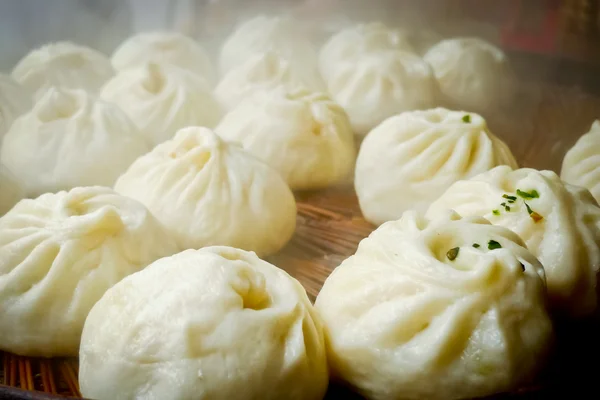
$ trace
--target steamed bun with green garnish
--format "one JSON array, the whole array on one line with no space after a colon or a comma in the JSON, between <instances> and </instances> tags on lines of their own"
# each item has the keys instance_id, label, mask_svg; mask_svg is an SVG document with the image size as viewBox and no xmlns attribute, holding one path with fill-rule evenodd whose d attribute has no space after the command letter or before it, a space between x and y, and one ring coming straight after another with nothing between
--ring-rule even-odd
<instances>
[{"instance_id":1,"label":"steamed bun with green garnish","mask_svg":"<svg viewBox=\"0 0 600 400\"><path fill-rule=\"evenodd\" d=\"M513 389L531 378L544 363L544 359L552 339L552 327L545 303L545 281L543 267L518 236L506 228L492 225L481 217L462 217L451 211L430 220L411 210L397 220L382 225L360 244L355 254L343 262L327 279L314 305L324 320L329 362L332 374L356 389L367 398L379 400L410 399L449 399L478 398Z\"/></svg>"},{"instance_id":2,"label":"steamed bun with green garnish","mask_svg":"<svg viewBox=\"0 0 600 400\"><path fill-rule=\"evenodd\" d=\"M483 216L494 224L506 227L517 233L525 242L530 251L541 261L545 268L551 305L557 312L574 317L582 317L592 314L597 309L598 297L596 291L600 266L600 208L587 189L565 184L553 171L542 171L526 168L513 170L506 166L501 166L469 179L455 183L431 205L427 213L429 217L435 217L450 208L465 216Z\"/></svg>"},{"instance_id":3,"label":"steamed bun with green garnish","mask_svg":"<svg viewBox=\"0 0 600 400\"><path fill-rule=\"evenodd\" d=\"M321 74L325 80L329 80L336 72L337 67L342 64L355 62L361 57L369 53L393 50L398 50L412 52L414 51L406 35L398 30L389 28L384 24L380 22L371 22L358 24L342 30L333 35L321 48L319 54L319 66Z\"/></svg>"},{"instance_id":4,"label":"steamed bun with green garnish","mask_svg":"<svg viewBox=\"0 0 600 400\"><path fill-rule=\"evenodd\" d=\"M199 127L189 127L181 130L172 138L155 147L152 151L138 158L118 180L115 186L117 192L141 201L164 224L182 249L196 249L212 245L225 245L255 252L260 255L269 255L281 249L292 236L296 225L296 205L293 193L279 173L235 144L230 144L221 139L210 129Z\"/></svg>"},{"instance_id":5,"label":"steamed bun with green garnish","mask_svg":"<svg viewBox=\"0 0 600 400\"><path fill-rule=\"evenodd\" d=\"M153 145L157 145L173 137L178 130L190 126L204 126L212 129L218 122L221 117L221 108L212 93L210 88L203 78L191 72L172 65L152 63L126 69L120 72L103 87L100 97L104 100L116 104L124 111Z\"/></svg>"},{"instance_id":6,"label":"steamed bun with green garnish","mask_svg":"<svg viewBox=\"0 0 600 400\"><path fill-rule=\"evenodd\" d=\"M564 158L562 166L561 175L562 180L571 184L587 188L598 202L600 202L600 120L596 120L592 125L590 131L581 137L571 149L567 153Z\"/></svg>"},{"instance_id":7,"label":"steamed bun with green garnish","mask_svg":"<svg viewBox=\"0 0 600 400\"><path fill-rule=\"evenodd\" d=\"M83 396L100 400L129 399L292 400L322 400L327 388L328 375L322 322L311 304L303 287L284 271L258 258L256 254L229 247L209 247L199 250L189 250L160 260L114 286L94 307L86 321L81 343L79 380Z\"/></svg>"},{"instance_id":8,"label":"steamed bun with green garnish","mask_svg":"<svg viewBox=\"0 0 600 400\"><path fill-rule=\"evenodd\" d=\"M220 70L222 75L243 64L255 55L267 52L272 52L289 62L301 77L304 82L312 88L319 88L323 86L322 80L319 73L317 63L317 53L298 22L289 17L279 16L274 17L262 15L242 22L226 40L221 49L220 56Z\"/></svg>"},{"instance_id":9,"label":"steamed bun with green garnish","mask_svg":"<svg viewBox=\"0 0 600 400\"><path fill-rule=\"evenodd\" d=\"M111 59L113 67L118 71L142 66L148 63L157 63L173 65L187 70L204 78L211 85L215 78L215 71L208 54L201 45L191 38L177 32L166 32L156 31L139 33L125 40L114 52Z\"/></svg>"},{"instance_id":10,"label":"steamed bun with green garnish","mask_svg":"<svg viewBox=\"0 0 600 400\"><path fill-rule=\"evenodd\" d=\"M404 111L424 109L434 106L437 94L437 87L431 68L419 57L409 52L395 51L384 51L366 54L351 62L341 64L327 82L328 90L334 100L344 108L348 114L355 134L362 137L387 118Z\"/></svg>"},{"instance_id":11,"label":"steamed bun with green garnish","mask_svg":"<svg viewBox=\"0 0 600 400\"><path fill-rule=\"evenodd\" d=\"M361 209L366 219L373 223L378 224L399 218L405 210L413 209L424 212L432 201L436 200L450 185L459 180L469 178L499 165L517 166L515 159L507 145L491 133L484 119L477 114L453 111L441 108L422 111L406 112L387 119L368 134L361 146L357 161L355 175L355 186Z\"/></svg>"},{"instance_id":12,"label":"steamed bun with green garnish","mask_svg":"<svg viewBox=\"0 0 600 400\"><path fill-rule=\"evenodd\" d=\"M71 90L56 88L51 88L38 100L30 111L16 120L5 135L0 153L0 162L6 165L15 175L26 191L27 196L34 197L44 193L70 189L75 187L96 185L111 186L136 158L145 153L151 148L150 144L123 111L115 105L105 102L82 90Z\"/></svg>"},{"instance_id":13,"label":"steamed bun with green garnish","mask_svg":"<svg viewBox=\"0 0 600 400\"><path fill-rule=\"evenodd\" d=\"M455 38L443 40L429 49L423 58L432 67L440 89L446 100L455 106L464 109L486 111L495 106L500 106L506 104L513 92L512 74L508 59L501 49L481 39L475 38Z\"/></svg>"},{"instance_id":14,"label":"steamed bun with green garnish","mask_svg":"<svg viewBox=\"0 0 600 400\"><path fill-rule=\"evenodd\" d=\"M64 41L47 44L32 51L19 61L12 71L12 77L38 99L43 96L46 91L53 87L84 90L93 94L97 94L104 83L114 75L114 71L107 56L93 49L70 42Z\"/></svg>"},{"instance_id":15,"label":"steamed bun with green garnish","mask_svg":"<svg viewBox=\"0 0 600 400\"><path fill-rule=\"evenodd\" d=\"M0 219L0 318L0 350L16 353L21 355L51 357L77 355L84 322L90 310L109 288L128 275L142 269L157 259L180 251L165 230L143 205L103 187L79 187L66 192L48 193L34 199L22 200Z\"/></svg>"},{"instance_id":16,"label":"steamed bun with green garnish","mask_svg":"<svg viewBox=\"0 0 600 400\"><path fill-rule=\"evenodd\" d=\"M326 94L302 90L290 92L282 89L256 96L243 102L227 114L216 129L216 133L225 140L239 144L250 153L261 159L279 172L292 189L317 189L340 183L351 176L356 154L354 138L347 116L343 109L329 98Z\"/></svg>"},{"instance_id":17,"label":"steamed bun with green garnish","mask_svg":"<svg viewBox=\"0 0 600 400\"><path fill-rule=\"evenodd\" d=\"M6 133L14 121L20 116L30 110L32 103L31 96L25 88L8 76L0 73L0 146L1 148L3 135Z\"/></svg>"}]
</instances>

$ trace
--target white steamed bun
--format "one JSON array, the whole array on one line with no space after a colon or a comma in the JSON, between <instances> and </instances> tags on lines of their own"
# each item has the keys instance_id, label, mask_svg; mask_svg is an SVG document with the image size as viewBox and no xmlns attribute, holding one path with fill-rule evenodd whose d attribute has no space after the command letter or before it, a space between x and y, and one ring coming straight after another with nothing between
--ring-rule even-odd
<instances>
[{"instance_id":1,"label":"white steamed bun","mask_svg":"<svg viewBox=\"0 0 600 400\"><path fill-rule=\"evenodd\" d=\"M0 164L0 217L7 212L20 200L25 197L24 191L17 179L6 167Z\"/></svg>"},{"instance_id":2,"label":"white steamed bun","mask_svg":"<svg viewBox=\"0 0 600 400\"><path fill-rule=\"evenodd\" d=\"M256 96L243 102L227 114L216 129L216 133L225 140L239 144L246 150L264 161L279 172L292 189L316 189L339 183L351 174L356 154L353 134L347 116L342 108L331 100L326 94L301 90L290 92L279 90L274 92Z\"/></svg>"},{"instance_id":3,"label":"white steamed bun","mask_svg":"<svg viewBox=\"0 0 600 400\"><path fill-rule=\"evenodd\" d=\"M268 255L277 251L292 237L296 222L296 206L293 194L277 172L236 145L227 144L208 128L190 127L179 131L174 138L159 145L149 153L139 158L118 180L115 186L116 191L141 201L169 229L181 248L194 249L212 245L226 245L256 252L262 255Z\"/></svg>"},{"instance_id":4,"label":"white steamed bun","mask_svg":"<svg viewBox=\"0 0 600 400\"><path fill-rule=\"evenodd\" d=\"M77 354L84 322L93 305L101 298L105 291L126 276L143 268L160 257L171 255L178 250L160 225L142 205L135 201L116 194L111 189L100 187L83 187L54 194L45 194L34 200L23 200L0 219L0 330L0 349L28 356L72 356Z\"/></svg>"},{"instance_id":5,"label":"white steamed bun","mask_svg":"<svg viewBox=\"0 0 600 400\"><path fill-rule=\"evenodd\" d=\"M119 73L102 88L101 98L117 105L127 114L145 136L155 145L172 138L179 129L190 126L204 126L212 128L217 124L221 116L221 109L206 83L202 78L186 70L174 66L163 64L149 63L141 66L124 70Z\"/></svg>"},{"instance_id":6,"label":"white steamed bun","mask_svg":"<svg viewBox=\"0 0 600 400\"><path fill-rule=\"evenodd\" d=\"M215 71L208 54L199 43L189 37L177 32L144 32L135 35L124 41L114 52L111 59L113 67L118 71L134 67L140 67L147 63L165 63L174 65L188 70L203 77L209 84L215 80Z\"/></svg>"},{"instance_id":7,"label":"white steamed bun","mask_svg":"<svg viewBox=\"0 0 600 400\"><path fill-rule=\"evenodd\" d=\"M20 85L7 75L0 74L0 146L1 148L3 135L6 133L12 124L18 117L31 109L32 104L32 100L30 95L26 89Z\"/></svg>"},{"instance_id":8,"label":"white steamed bun","mask_svg":"<svg viewBox=\"0 0 600 400\"><path fill-rule=\"evenodd\" d=\"M321 400L329 384L322 324L302 286L285 272L258 258L255 254L228 247L210 247L199 250L191 250L157 261L142 271L126 278L108 291L92 310L85 324L80 353L80 368L79 379L83 396L100 400L111 399L244 399L270 399Z\"/></svg>"},{"instance_id":9,"label":"white steamed bun","mask_svg":"<svg viewBox=\"0 0 600 400\"><path fill-rule=\"evenodd\" d=\"M52 88L35 104L32 110L15 121L5 136L0 155L0 161L10 169L24 186L28 196L36 196L43 193L69 189L74 187L95 185L112 186L118 177L136 158L149 150L149 145L133 124L121 110L114 105L100 101L83 91Z\"/></svg>"},{"instance_id":10,"label":"white steamed bun","mask_svg":"<svg viewBox=\"0 0 600 400\"><path fill-rule=\"evenodd\" d=\"M319 67L321 74L325 80L329 80L335 73L338 66L344 63L352 63L368 53L391 50L398 50L410 52L414 51L405 34L396 29L391 29L381 22L371 22L358 24L342 30L333 35L322 47L319 53Z\"/></svg>"},{"instance_id":11,"label":"white steamed bun","mask_svg":"<svg viewBox=\"0 0 600 400\"><path fill-rule=\"evenodd\" d=\"M554 172L526 168L514 170L507 166L501 166L468 180L455 183L436 201L431 205L427 215L434 217L448 209L453 209L462 215L484 216L494 224L506 227L517 233L526 243L531 252L539 259L544 266L547 278L549 296L556 311L575 317L585 316L594 312L598 302L596 290L598 273L600 268L600 208L587 190L564 184Z\"/></svg>"},{"instance_id":12,"label":"white steamed bun","mask_svg":"<svg viewBox=\"0 0 600 400\"><path fill-rule=\"evenodd\" d=\"M430 49L424 56L425 61L431 65L438 81L440 90L445 97L455 105L463 109L476 110L487 110L493 106L505 104L512 92L511 74L508 60L502 50L483 40L476 38L456 38L441 41Z\"/></svg>"},{"instance_id":13,"label":"white steamed bun","mask_svg":"<svg viewBox=\"0 0 600 400\"><path fill-rule=\"evenodd\" d=\"M327 279L314 305L324 321L329 364L333 375L346 381L369 399L380 400L407 399L448 399L477 398L512 389L530 378L542 365L552 339L552 326L545 306L545 284L543 268L517 235L505 228L491 225L483 218L472 217L462 218L452 212L433 220L427 220L415 211L409 211L396 221L386 223L361 242L356 253L341 264Z\"/></svg>"},{"instance_id":14,"label":"white steamed bun","mask_svg":"<svg viewBox=\"0 0 600 400\"><path fill-rule=\"evenodd\" d=\"M45 45L28 53L14 68L11 76L33 94L36 99L42 97L46 91L53 87L59 87L69 89L81 89L96 95L103 84L114 75L114 71L107 56L93 49L69 42L65 41Z\"/></svg>"},{"instance_id":15,"label":"white steamed bun","mask_svg":"<svg viewBox=\"0 0 600 400\"><path fill-rule=\"evenodd\" d=\"M355 186L361 209L366 219L373 223L378 224L399 218L403 212L410 209L425 212L430 203L437 199L450 185L459 180L469 178L502 164L518 167L508 147L499 139L490 132L484 119L477 114L454 111L440 108L422 111L406 112L386 120L368 134L361 146L356 164L355 179Z\"/></svg>"},{"instance_id":16,"label":"white steamed bun","mask_svg":"<svg viewBox=\"0 0 600 400\"><path fill-rule=\"evenodd\" d=\"M220 68L222 76L234 68L241 65L254 55L270 51L274 52L290 63L302 77L303 81L312 88L320 88L323 84L318 70L317 53L298 23L287 17L275 17L259 16L246 21L240 25L236 29L227 39L223 45L220 55Z\"/></svg>"},{"instance_id":17,"label":"white steamed bun","mask_svg":"<svg viewBox=\"0 0 600 400\"><path fill-rule=\"evenodd\" d=\"M272 51L266 51L268 52L256 54L240 65L230 70L223 78L215 89L215 96L223 108L228 109L232 109L245 99L249 98L258 93L275 90L282 87L290 91L306 87L310 87L310 82L304 82L302 76L293 67L290 62L282 58ZM315 91L320 87L314 87Z\"/></svg>"},{"instance_id":18,"label":"white steamed bun","mask_svg":"<svg viewBox=\"0 0 600 400\"><path fill-rule=\"evenodd\" d=\"M434 105L436 93L436 83L431 68L420 58L412 53L397 51L386 51L366 54L353 62L341 64L327 83L328 89L334 100L344 108L348 114L356 135L363 136L380 123L387 118L405 111L428 108Z\"/></svg>"},{"instance_id":19,"label":"white steamed bun","mask_svg":"<svg viewBox=\"0 0 600 400\"><path fill-rule=\"evenodd\" d=\"M593 124L589 132L581 137L571 149L566 154L563 161L561 173L561 179L571 184L587 188L598 202L600 202L600 120L596 120Z\"/></svg>"}]
</instances>

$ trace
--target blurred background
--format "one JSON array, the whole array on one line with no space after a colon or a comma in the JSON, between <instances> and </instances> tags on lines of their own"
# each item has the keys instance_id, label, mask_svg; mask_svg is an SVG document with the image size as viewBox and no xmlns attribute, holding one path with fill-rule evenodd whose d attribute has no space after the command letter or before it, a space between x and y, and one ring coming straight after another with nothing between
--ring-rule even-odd
<instances>
[{"instance_id":1,"label":"blurred background","mask_svg":"<svg viewBox=\"0 0 600 400\"><path fill-rule=\"evenodd\" d=\"M437 36L476 34L510 51L532 54L541 62L548 58L583 64L596 68L600 65L600 0L318 0L44 0L0 0L0 70L10 70L15 63L32 48L51 41L71 39L109 53L128 35L141 31L163 29L176 29L214 47L241 20L259 13L291 12L308 25L318 25L324 36L353 21L381 20L392 25L399 25L413 32L428 33L419 39L435 41Z\"/></svg>"}]
</instances>

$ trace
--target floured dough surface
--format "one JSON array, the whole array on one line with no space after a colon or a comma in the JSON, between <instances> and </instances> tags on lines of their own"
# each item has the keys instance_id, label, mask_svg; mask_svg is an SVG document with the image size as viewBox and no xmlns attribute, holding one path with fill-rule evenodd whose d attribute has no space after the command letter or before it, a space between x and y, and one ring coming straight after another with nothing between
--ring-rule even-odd
<instances>
[{"instance_id":1,"label":"floured dough surface","mask_svg":"<svg viewBox=\"0 0 600 400\"><path fill-rule=\"evenodd\" d=\"M87 319L82 339L79 379L83 396L101 400L141 398L164 399L271 399L322 400L327 388L328 377L322 324L300 283L278 268L258 258L255 254L228 247L209 247L197 251L191 250L160 260L116 285L97 303Z\"/></svg>"}]
</instances>

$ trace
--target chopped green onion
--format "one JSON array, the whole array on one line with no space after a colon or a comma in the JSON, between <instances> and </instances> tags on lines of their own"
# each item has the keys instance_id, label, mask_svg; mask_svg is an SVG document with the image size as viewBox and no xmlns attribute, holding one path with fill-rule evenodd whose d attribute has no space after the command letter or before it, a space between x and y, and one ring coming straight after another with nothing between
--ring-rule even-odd
<instances>
[{"instance_id":1,"label":"chopped green onion","mask_svg":"<svg viewBox=\"0 0 600 400\"><path fill-rule=\"evenodd\" d=\"M510 206L506 205L505 208L505 209L508 213L511 209Z\"/></svg>"},{"instance_id":2,"label":"chopped green onion","mask_svg":"<svg viewBox=\"0 0 600 400\"><path fill-rule=\"evenodd\" d=\"M524 199L530 199L539 198L539 194L535 189L530 191L531 192L522 191L519 189L517 189L517 195Z\"/></svg>"},{"instance_id":3,"label":"chopped green onion","mask_svg":"<svg viewBox=\"0 0 600 400\"><path fill-rule=\"evenodd\" d=\"M490 240L488 243L488 249L491 250L502 248L502 247L499 242L498 242L494 240Z\"/></svg>"},{"instance_id":4,"label":"chopped green onion","mask_svg":"<svg viewBox=\"0 0 600 400\"><path fill-rule=\"evenodd\" d=\"M517 197L515 196L511 196L507 194L504 194L502 197L508 200L513 202L517 200Z\"/></svg>"},{"instance_id":5,"label":"chopped green onion","mask_svg":"<svg viewBox=\"0 0 600 400\"><path fill-rule=\"evenodd\" d=\"M530 206L526 203L525 203L528 213L530 216L536 223L543 219L543 216L542 216L538 213L532 210Z\"/></svg>"},{"instance_id":6,"label":"chopped green onion","mask_svg":"<svg viewBox=\"0 0 600 400\"><path fill-rule=\"evenodd\" d=\"M471 121L471 116L468 114L467 114L462 117L462 121L466 123L470 123Z\"/></svg>"},{"instance_id":7,"label":"chopped green onion","mask_svg":"<svg viewBox=\"0 0 600 400\"><path fill-rule=\"evenodd\" d=\"M454 261L458 255L460 250L459 247L456 247L451 249L445 254L450 261Z\"/></svg>"},{"instance_id":8,"label":"chopped green onion","mask_svg":"<svg viewBox=\"0 0 600 400\"><path fill-rule=\"evenodd\" d=\"M474 243L473 246L475 248L480 248L480 245L478 243Z\"/></svg>"},{"instance_id":9,"label":"chopped green onion","mask_svg":"<svg viewBox=\"0 0 600 400\"><path fill-rule=\"evenodd\" d=\"M494 210L492 210L493 215L497 215L496 216L500 215L500 211L496 209Z\"/></svg>"}]
</instances>

